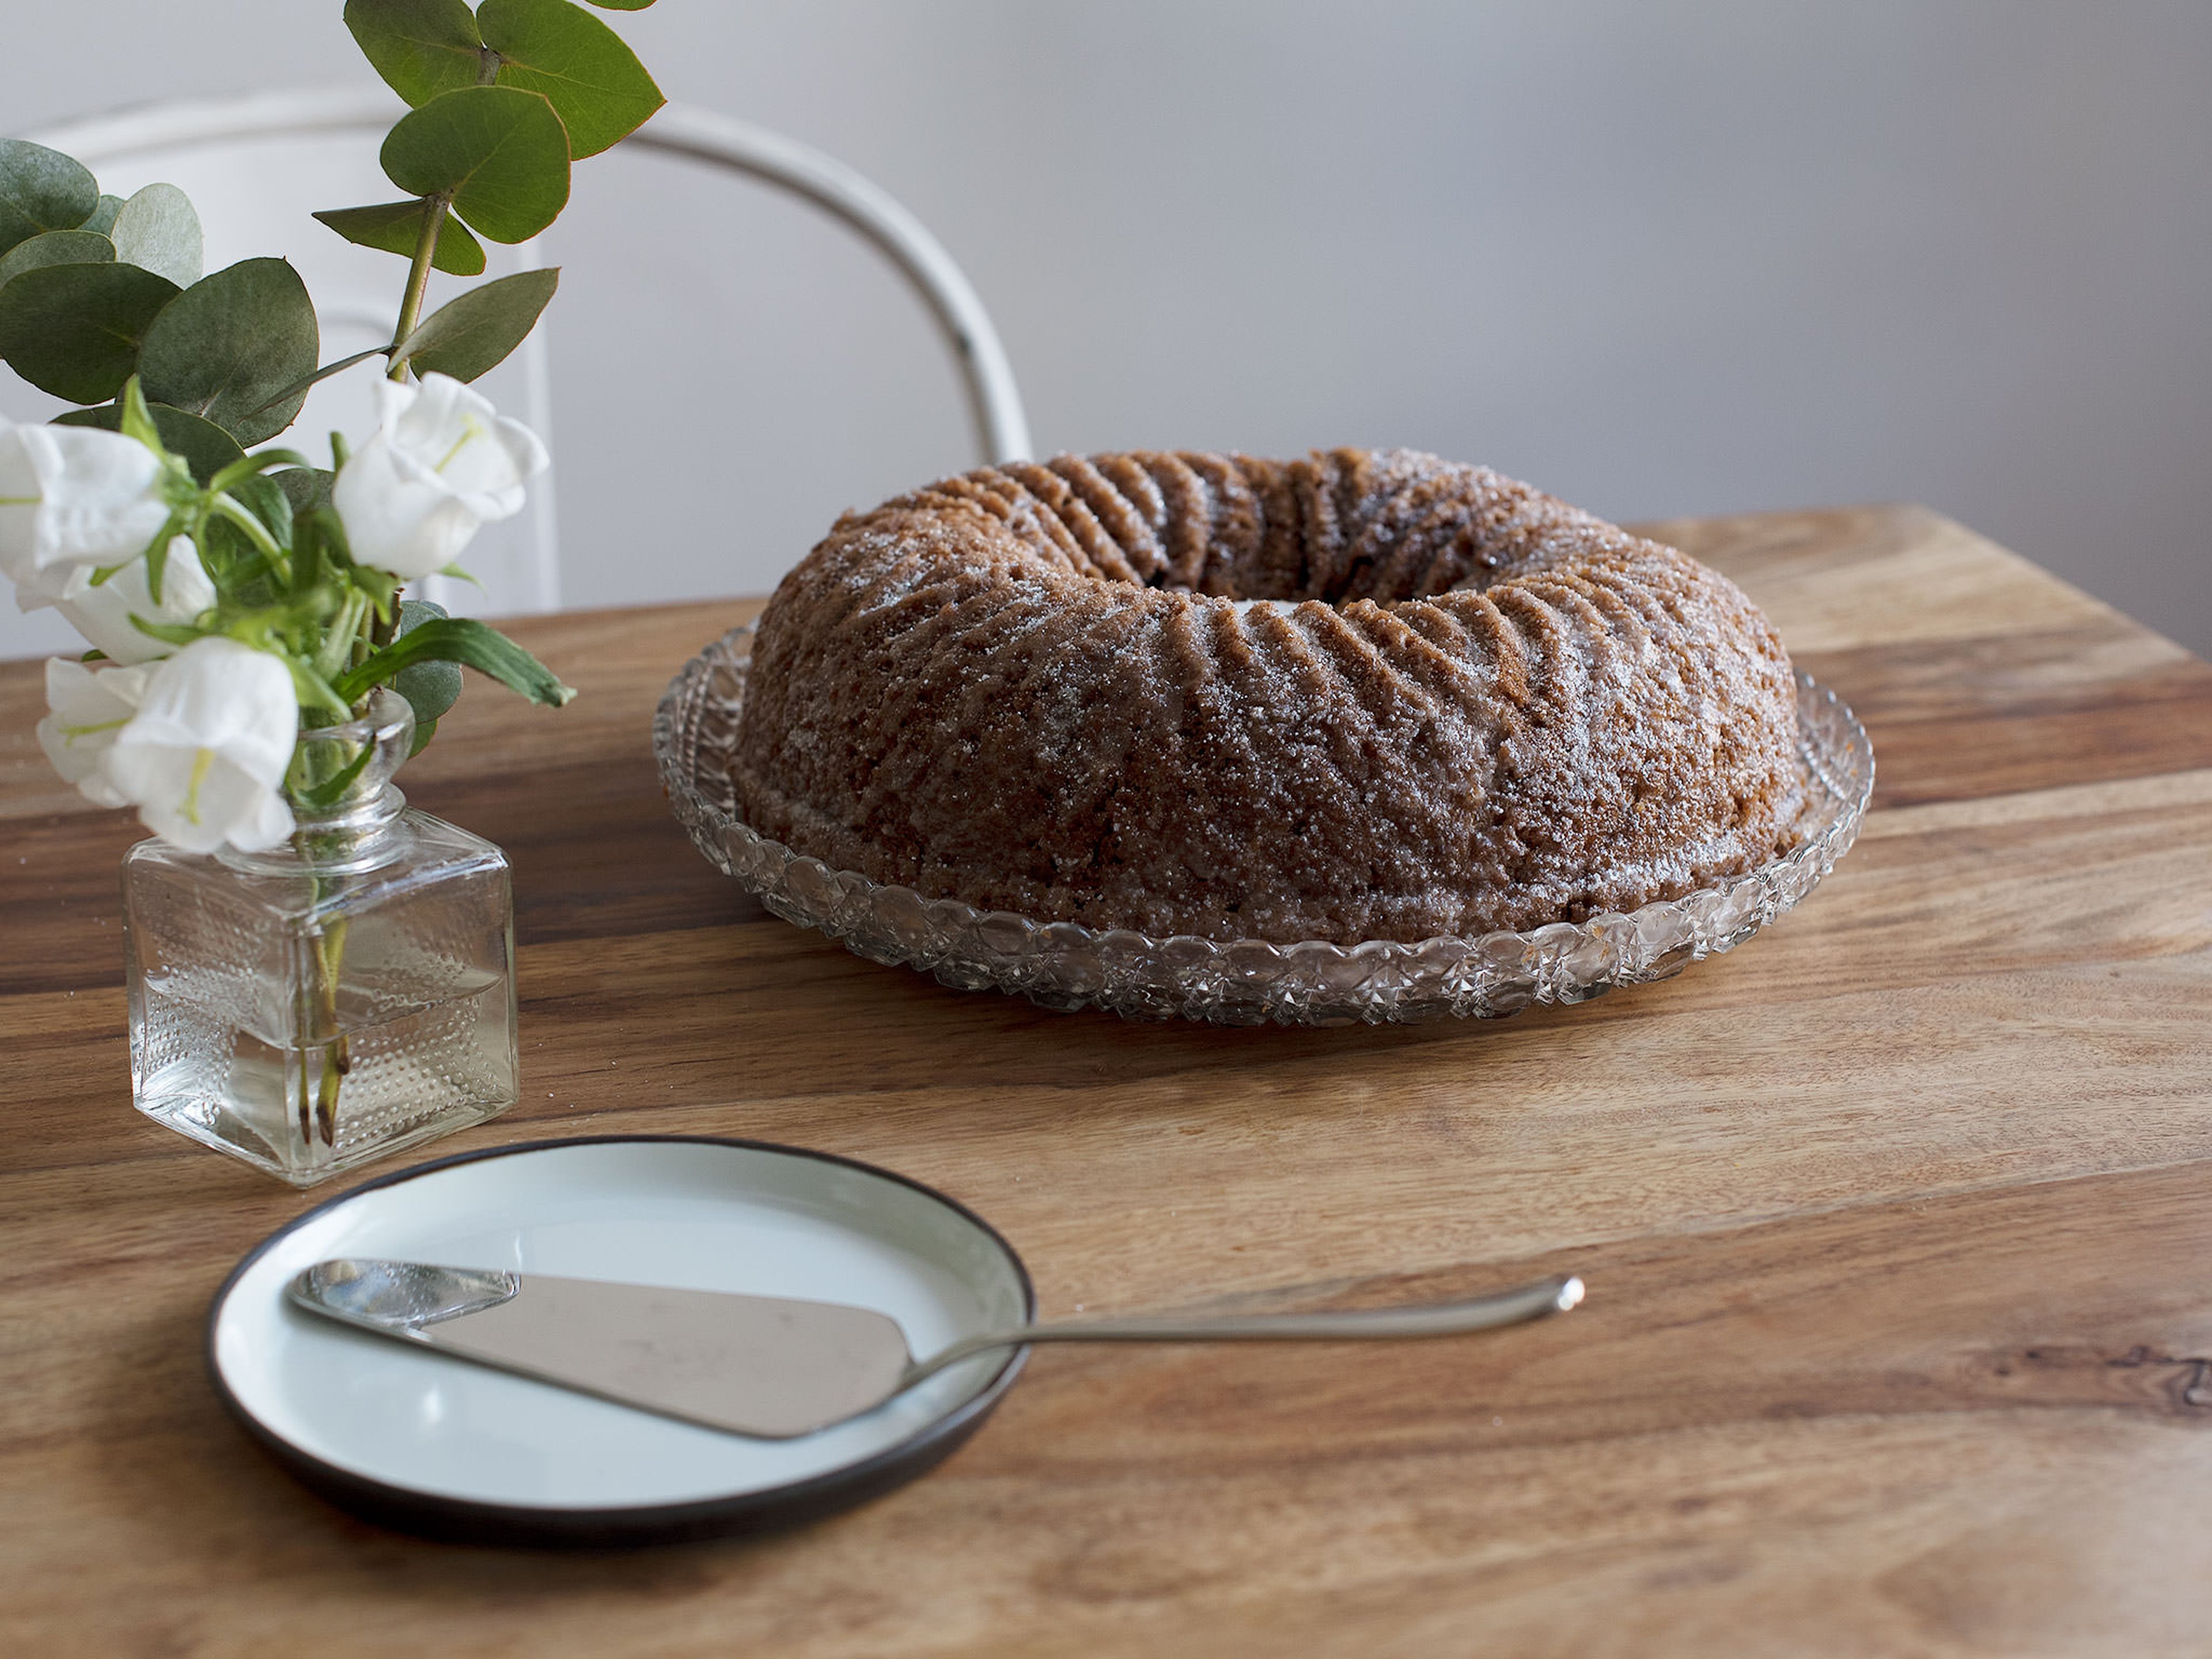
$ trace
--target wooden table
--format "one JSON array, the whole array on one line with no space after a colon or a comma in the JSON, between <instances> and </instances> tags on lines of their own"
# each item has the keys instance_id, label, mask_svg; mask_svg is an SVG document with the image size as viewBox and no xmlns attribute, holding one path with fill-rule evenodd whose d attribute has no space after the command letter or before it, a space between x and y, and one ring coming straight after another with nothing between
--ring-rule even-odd
<instances>
[{"instance_id":1,"label":"wooden table","mask_svg":"<svg viewBox=\"0 0 2212 1659\"><path fill-rule=\"evenodd\" d=\"M311 1200L138 1119L129 1106L114 866L136 827L67 793L37 755L35 666L0 667L0 1013L8 1061L0 1082L0 1650L27 1655L1694 1654L2138 1654L2212 1648L2212 666L1925 510L1878 508L1676 522L1663 532L1738 576L1873 733L1881 781L1861 844L1804 908L1744 948L1666 983L1499 1023L1391 1029L1231 1030L1054 1014L867 963L768 915L690 850L664 807L647 750L649 710L677 664L749 608L741 602L536 620L516 630L587 695L557 717L477 688L407 778L416 802L504 842L516 860L526 1091L518 1110L441 1150L584 1132L714 1132L828 1148L908 1171L981 1209L1025 1252L1048 1315L1204 1299L1223 1308L1453 1294L1566 1268L1590 1282L1584 1311L1503 1337L1395 1348L1044 1350L982 1435L934 1475L852 1516L781 1538L571 1559L431 1546L362 1526L297 1489L225 1419L199 1370L202 1310L233 1260Z\"/></svg>"}]
</instances>

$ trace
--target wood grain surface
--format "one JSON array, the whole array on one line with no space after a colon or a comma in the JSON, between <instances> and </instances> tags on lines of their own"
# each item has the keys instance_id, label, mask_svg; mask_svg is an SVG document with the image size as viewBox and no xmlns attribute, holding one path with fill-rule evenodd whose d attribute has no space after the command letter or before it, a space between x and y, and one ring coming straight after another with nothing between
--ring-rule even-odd
<instances>
[{"instance_id":1,"label":"wood grain surface","mask_svg":"<svg viewBox=\"0 0 2212 1659\"><path fill-rule=\"evenodd\" d=\"M1745 947L1665 983L1504 1022L1382 1030L1234 1030L1054 1014L867 963L771 917L692 852L665 808L648 752L650 709L678 664L750 607L736 603L534 619L515 630L586 696L554 716L477 687L404 779L415 802L501 842L515 858L526 1090L521 1107L441 1151L579 1132L708 1132L817 1146L905 1170L980 1209L1024 1251L1048 1315L1176 1304L1255 1308L1464 1292L1562 1268L1589 1279L1584 1310L1505 1336L1391 1348L1042 1350L984 1433L935 1474L855 1514L781 1538L573 1559L427 1545L356 1523L294 1486L226 1420L199 1371L205 1303L238 1255L312 1201L157 1128L130 1109L114 867L138 830L64 789L38 755L36 665L0 665L0 1651L27 1655L2134 1655L2212 1651L2212 667L1953 523L1911 507L1674 521L1659 531L1738 577L1872 732L1881 783L1863 842L1805 907Z\"/></svg>"}]
</instances>

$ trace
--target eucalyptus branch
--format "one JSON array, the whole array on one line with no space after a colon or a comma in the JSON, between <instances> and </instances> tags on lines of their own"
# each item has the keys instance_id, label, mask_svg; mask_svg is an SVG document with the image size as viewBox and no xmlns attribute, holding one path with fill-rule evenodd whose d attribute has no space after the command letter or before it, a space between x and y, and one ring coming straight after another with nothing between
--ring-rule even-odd
<instances>
[{"instance_id":1,"label":"eucalyptus branch","mask_svg":"<svg viewBox=\"0 0 2212 1659\"><path fill-rule=\"evenodd\" d=\"M413 255L409 278L393 336L388 378L396 381L405 380L410 361L398 354L398 348L416 331L442 229L453 204L453 191L434 192L423 198L422 228ZM495 86L503 60L497 52L488 46L480 47L477 86Z\"/></svg>"},{"instance_id":2,"label":"eucalyptus branch","mask_svg":"<svg viewBox=\"0 0 2212 1659\"><path fill-rule=\"evenodd\" d=\"M549 669L493 629L398 597L404 586L443 571L481 524L510 515L548 459L539 440L470 386L523 344L556 293L558 271L531 268L470 285L441 307L429 304L430 273L483 276L489 243L522 246L548 230L568 204L574 165L613 147L663 106L660 88L601 13L642 10L647 0L343 0L344 27L405 106L377 155L395 198L316 213L346 241L399 257L409 267L387 343L326 362L313 297L284 258L252 257L210 272L198 217L181 190L154 184L123 202L74 159L26 141L0 141L0 360L30 385L68 404L50 438L13 458L0 515L0 568L47 568L51 544L87 574L54 603L94 647L48 685L57 724L82 738L62 769L96 801L127 795L153 829L198 851L267 833L270 782L253 770L283 731L349 716L356 698L388 684L416 709L419 747L459 693L465 665L548 706L574 695ZM376 428L351 454L337 438L326 469L275 445L317 385L373 356L387 359ZM149 687L172 685L197 724L170 744L194 757L188 767L116 771L110 750L124 708ZM195 780L233 740L222 760L255 783L203 796ZM322 989L336 986L335 945Z\"/></svg>"},{"instance_id":3,"label":"eucalyptus branch","mask_svg":"<svg viewBox=\"0 0 2212 1659\"><path fill-rule=\"evenodd\" d=\"M394 351L387 377L395 381L404 380L408 372L408 359L397 354L397 347L414 332L420 318L441 232L451 206L450 193L438 193L425 198L422 230L413 258L392 341Z\"/></svg>"}]
</instances>

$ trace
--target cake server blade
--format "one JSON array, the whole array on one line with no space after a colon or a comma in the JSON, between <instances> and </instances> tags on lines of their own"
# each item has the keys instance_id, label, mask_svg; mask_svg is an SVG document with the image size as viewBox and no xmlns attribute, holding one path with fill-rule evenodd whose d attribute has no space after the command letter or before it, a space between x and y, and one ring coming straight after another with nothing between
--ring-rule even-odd
<instances>
[{"instance_id":1,"label":"cake server blade","mask_svg":"<svg viewBox=\"0 0 2212 1659\"><path fill-rule=\"evenodd\" d=\"M823 1302L667 1288L370 1259L338 1259L320 1263L295 1277L287 1291L295 1305L343 1323L451 1355L706 1426L775 1439L799 1436L870 1408L896 1393L911 1358L897 1322L876 1310Z\"/></svg>"},{"instance_id":2,"label":"cake server blade","mask_svg":"<svg viewBox=\"0 0 2212 1659\"><path fill-rule=\"evenodd\" d=\"M1516 1324L1577 1307L1584 1294L1580 1278L1556 1275L1506 1291L1455 1303L1344 1310L1237 1316L1149 1315L1024 1325L964 1338L925 1359L914 1359L897 1322L876 1310L817 1301L656 1287L364 1258L324 1261L294 1278L288 1297L307 1311L385 1336L690 1422L764 1438L793 1438L871 1410L939 1371L982 1352L1033 1343L1393 1340L1462 1334Z\"/></svg>"}]
</instances>

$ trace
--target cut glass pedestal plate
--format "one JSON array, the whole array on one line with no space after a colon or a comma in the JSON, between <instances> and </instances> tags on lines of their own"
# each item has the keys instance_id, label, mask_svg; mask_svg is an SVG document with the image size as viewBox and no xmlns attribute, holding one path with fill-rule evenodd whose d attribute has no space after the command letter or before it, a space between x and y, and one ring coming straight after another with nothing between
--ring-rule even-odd
<instances>
[{"instance_id":1,"label":"cut glass pedestal plate","mask_svg":"<svg viewBox=\"0 0 2212 1659\"><path fill-rule=\"evenodd\" d=\"M1097 1006L1133 1019L1182 1018L1235 1024L1373 1023L1507 1016L1534 1003L1578 1003L1615 987L1665 979L1700 958L1730 950L1803 899L1853 842L1873 790L1874 757L1863 726L1834 693L1798 675L1798 753L1806 783L1792 846L1765 866L1677 898L1522 932L1356 944L1163 938L991 911L836 869L757 833L738 817L727 772L749 669L751 629L739 626L691 660L673 679L655 714L655 753L675 812L704 855L788 921L821 931L868 959L918 969L955 988L1013 992L1056 1011Z\"/></svg>"}]
</instances>

